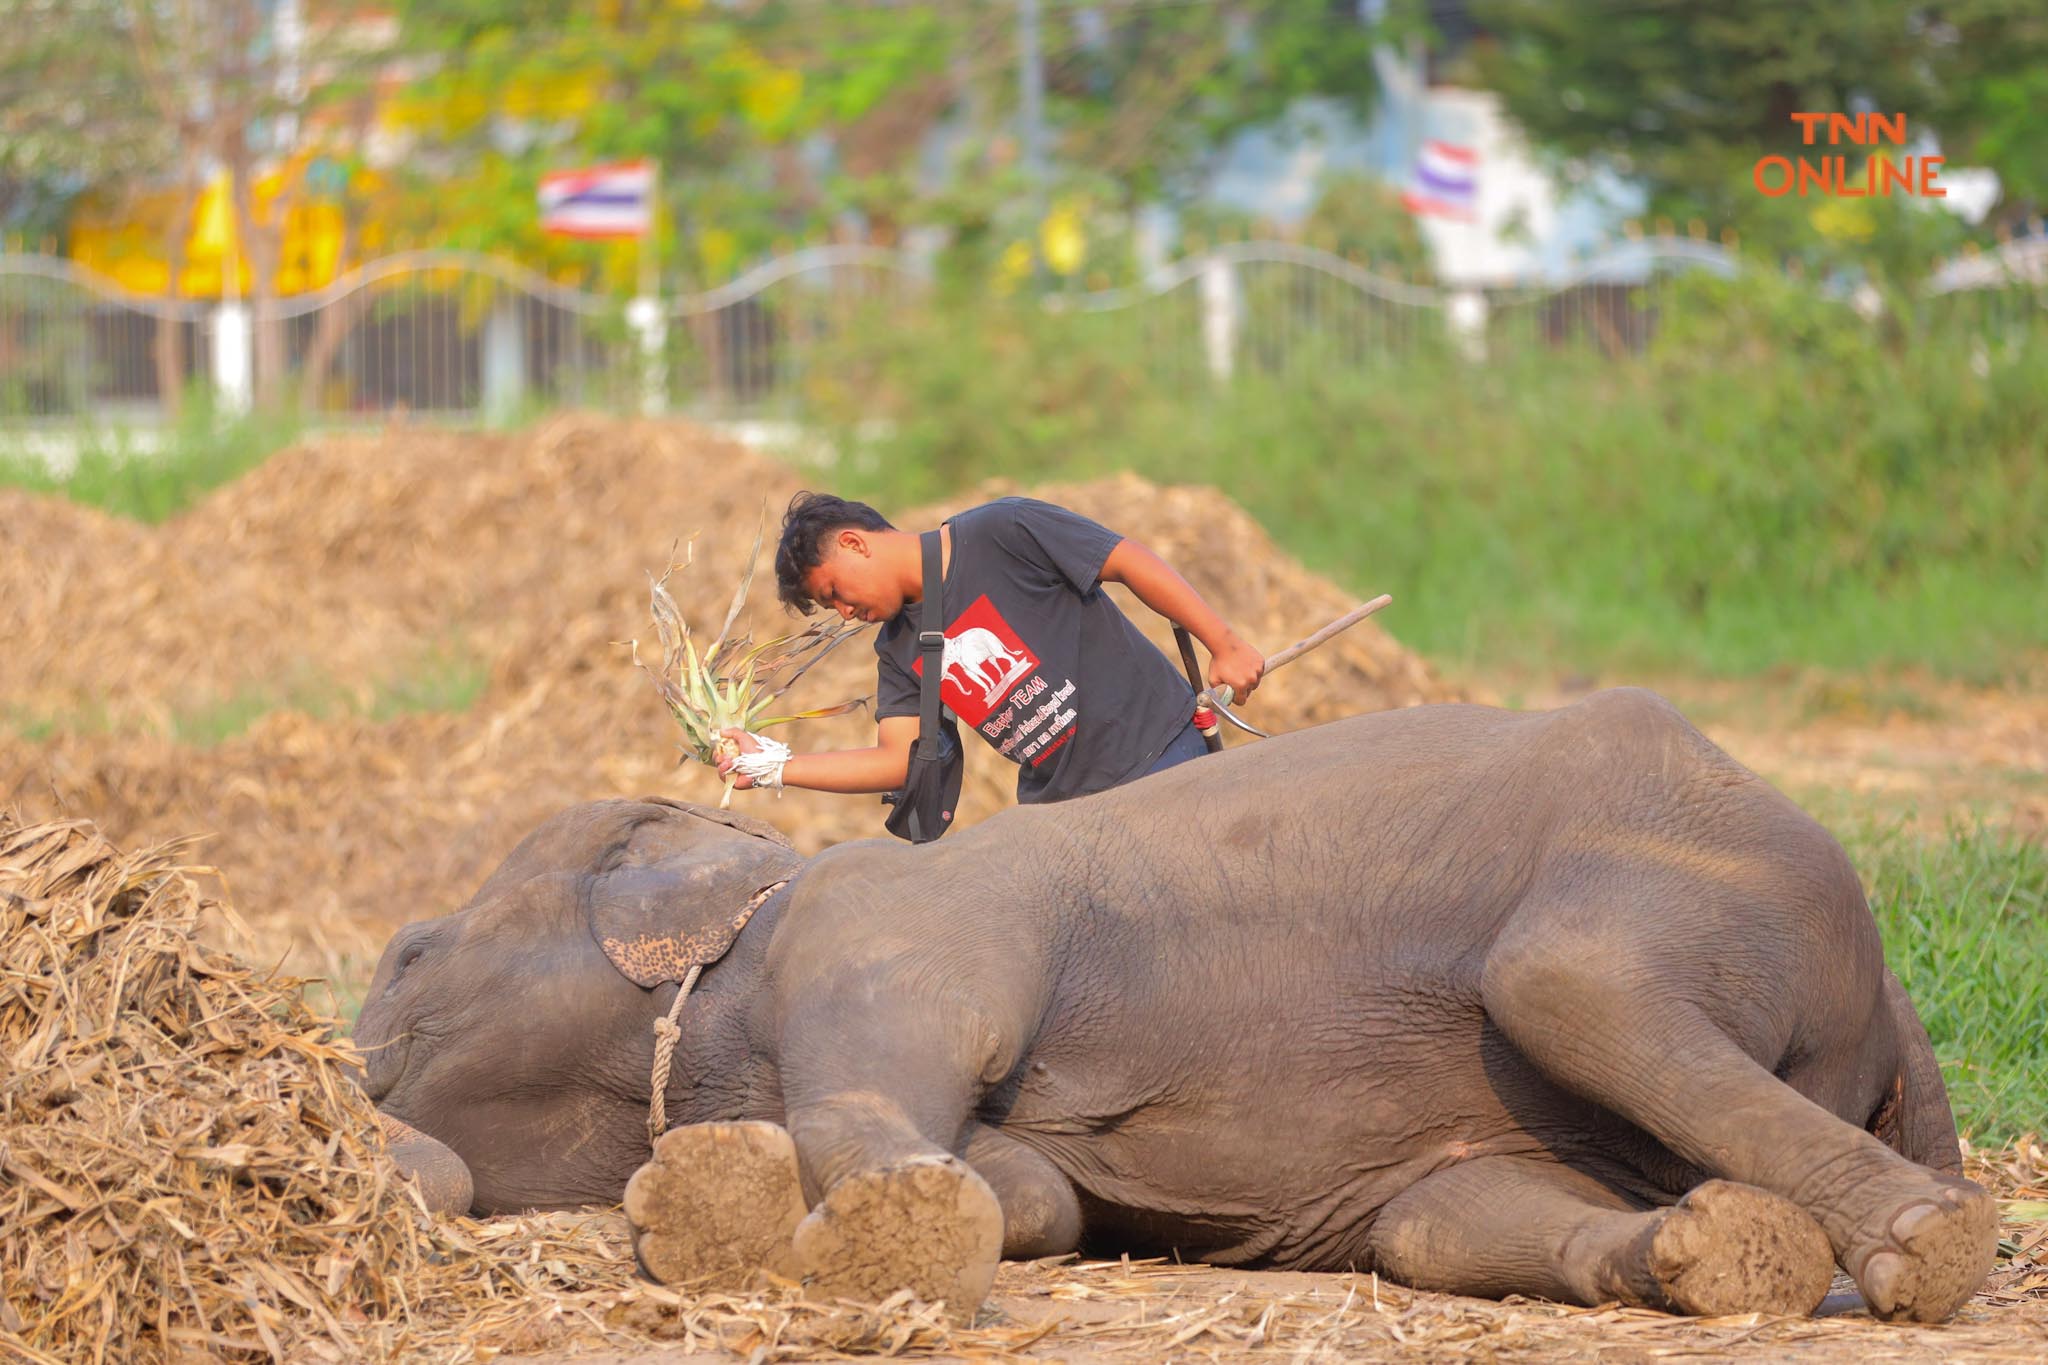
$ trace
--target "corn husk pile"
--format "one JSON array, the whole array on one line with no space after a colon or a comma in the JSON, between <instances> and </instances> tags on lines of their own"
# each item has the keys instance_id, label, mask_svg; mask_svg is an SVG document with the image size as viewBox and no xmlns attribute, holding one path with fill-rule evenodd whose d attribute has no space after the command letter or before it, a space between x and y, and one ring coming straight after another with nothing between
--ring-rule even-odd
<instances>
[{"instance_id":1,"label":"corn husk pile","mask_svg":"<svg viewBox=\"0 0 2048 1365\"><path fill-rule=\"evenodd\" d=\"M83 821L26 826L0 816L0 935L6 978L0 997L0 1052L9 1067L0 1096L0 1157L8 1180L0 1204L5 1300L0 1306L0 1342L34 1360L163 1360L237 1354L276 1357L318 1340L335 1360L354 1347L365 1317L404 1316L412 1280L436 1248L430 1229L377 1145L368 1103L343 1077L347 1055L301 1001L295 980L262 978L194 938L199 918L219 908L203 896L174 844L124 856Z\"/></svg>"}]
</instances>

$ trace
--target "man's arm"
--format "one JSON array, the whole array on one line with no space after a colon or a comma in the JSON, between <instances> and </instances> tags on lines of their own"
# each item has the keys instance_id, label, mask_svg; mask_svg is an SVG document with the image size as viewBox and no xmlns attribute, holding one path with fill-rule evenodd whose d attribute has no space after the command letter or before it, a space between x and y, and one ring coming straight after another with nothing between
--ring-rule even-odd
<instances>
[{"instance_id":1,"label":"man's arm","mask_svg":"<svg viewBox=\"0 0 2048 1365\"><path fill-rule=\"evenodd\" d=\"M918 716L899 716L880 719L875 747L792 755L782 768L782 785L838 793L880 793L898 790L906 779L910 752L919 732ZM724 733L735 741L744 753L760 748L753 736L739 729L729 729ZM736 789L749 789L754 783L743 775L734 782ZM731 759L718 764L722 774L731 768Z\"/></svg>"},{"instance_id":2,"label":"man's arm","mask_svg":"<svg viewBox=\"0 0 2048 1365\"><path fill-rule=\"evenodd\" d=\"M1250 697L1263 675L1264 655L1237 636L1229 626L1171 566L1143 545L1126 537L1112 549L1099 575L1102 581L1122 583L1148 607L1189 632L1207 648L1211 656L1208 683L1229 685L1239 701Z\"/></svg>"}]
</instances>

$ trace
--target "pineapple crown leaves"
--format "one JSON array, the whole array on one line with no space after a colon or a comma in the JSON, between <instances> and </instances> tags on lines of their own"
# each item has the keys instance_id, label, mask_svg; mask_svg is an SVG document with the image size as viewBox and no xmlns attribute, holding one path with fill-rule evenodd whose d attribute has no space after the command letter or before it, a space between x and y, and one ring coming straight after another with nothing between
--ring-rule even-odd
<instances>
[{"instance_id":1,"label":"pineapple crown leaves","mask_svg":"<svg viewBox=\"0 0 2048 1365\"><path fill-rule=\"evenodd\" d=\"M755 731L790 723L845 714L866 707L872 698L865 696L835 705L771 715L781 697L831 650L866 627L836 617L814 622L802 631L756 643L750 635L731 633L745 606L764 539L765 506L746 565L714 641L700 653L692 631L668 589L668 581L678 568L688 568L694 560L694 535L680 545L684 556L679 564L673 547L668 566L658 578L650 573L650 611L662 651L658 669L642 658L638 640L629 641L633 663L649 675L657 692L681 728L685 756L715 766L727 727Z\"/></svg>"}]
</instances>

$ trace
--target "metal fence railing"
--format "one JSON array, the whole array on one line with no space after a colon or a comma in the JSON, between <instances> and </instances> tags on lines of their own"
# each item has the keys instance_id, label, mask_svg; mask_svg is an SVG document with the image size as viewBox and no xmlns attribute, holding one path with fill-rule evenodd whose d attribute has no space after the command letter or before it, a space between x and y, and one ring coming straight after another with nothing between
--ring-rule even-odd
<instances>
[{"instance_id":1,"label":"metal fence railing","mask_svg":"<svg viewBox=\"0 0 2048 1365\"><path fill-rule=\"evenodd\" d=\"M623 317L624 302L561 286L526 268L497 258L456 251L414 251L372 262L318 291L277 301L251 314L253 390L280 393L307 413L330 419L397 411L507 419L528 405L565 404L611 407L632 399L632 346Z\"/></svg>"},{"instance_id":2,"label":"metal fence railing","mask_svg":"<svg viewBox=\"0 0 2048 1365\"><path fill-rule=\"evenodd\" d=\"M792 415L820 385L858 383L838 365L888 329L927 293L927 268L910 254L865 246L819 246L774 259L713 290L661 299L626 299L567 287L505 260L464 251L414 251L370 262L319 291L251 305L135 296L60 257L0 253L0 421L161 421L194 389L233 407L272 402L330 421L406 412L491 422L558 405L740 417ZM1708 241L1656 236L1619 244L1560 282L1533 289L1479 290L1397 280L1315 248L1284 242L1236 243L1164 266L1126 288L1047 294L1043 304L1177 383L1226 382L1234 373L1284 373L1307 362L1357 367L1433 345L1477 359L1517 345L1589 346L1613 356L1643 348L1663 324L1680 278L1702 271L1726 277L1741 268L1735 255ZM1929 282L1927 312L1982 330L1988 343L2037 343L2048 330L2048 242L2034 237L1952 263Z\"/></svg>"},{"instance_id":3,"label":"metal fence railing","mask_svg":"<svg viewBox=\"0 0 2048 1365\"><path fill-rule=\"evenodd\" d=\"M212 307L205 302L133 296L62 258L0 253L0 417L68 418L91 414L117 419L159 417L188 386L211 386L214 374L206 338Z\"/></svg>"}]
</instances>

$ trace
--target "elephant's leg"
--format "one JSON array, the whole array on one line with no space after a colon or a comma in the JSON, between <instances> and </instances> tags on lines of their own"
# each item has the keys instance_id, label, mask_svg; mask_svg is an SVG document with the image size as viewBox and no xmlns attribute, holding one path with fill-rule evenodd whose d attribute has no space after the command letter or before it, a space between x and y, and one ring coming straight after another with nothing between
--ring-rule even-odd
<instances>
[{"instance_id":1,"label":"elephant's leg","mask_svg":"<svg viewBox=\"0 0 2048 1365\"><path fill-rule=\"evenodd\" d=\"M787 1277L795 1275L794 1231L808 1210L801 1191L795 1147L787 1131L771 1123L752 1121L693 1124L671 1130L655 1145L651 1159L636 1172L625 1189L624 1207L642 1272L661 1283L736 1286L750 1281L762 1268Z\"/></svg>"},{"instance_id":2,"label":"elephant's leg","mask_svg":"<svg viewBox=\"0 0 2048 1365\"><path fill-rule=\"evenodd\" d=\"M1064 1254L1078 1249L1082 1225L1080 1206L1071 1182L1044 1156L987 1124L973 1123L960 1155L991 1186L1001 1207L1003 1222L1002 1256L1008 1259L1027 1259Z\"/></svg>"},{"instance_id":3,"label":"elephant's leg","mask_svg":"<svg viewBox=\"0 0 2048 1365\"><path fill-rule=\"evenodd\" d=\"M1459 1164L1425 1178L1388 1203L1375 1222L1371 1242L1376 1269L1416 1288L1489 1297L1523 1294L1586 1305L1615 1301L1681 1314L1711 1315L1737 1312L1810 1313L1825 1296L1834 1270L1827 1235L1798 1207L1761 1189L1724 1181L1703 1183L1674 1206L1645 1211L1583 1172L1553 1163L1520 1157L1490 1157Z\"/></svg>"},{"instance_id":4,"label":"elephant's leg","mask_svg":"<svg viewBox=\"0 0 2048 1365\"><path fill-rule=\"evenodd\" d=\"M1003 1244L1003 1212L991 1185L954 1151L966 1132L979 1079L966 1054L986 1032L980 1021L941 1005L863 998L830 1000L784 1028L782 1076L788 1127L797 1147L806 1191L816 1202L793 1235L798 1272L815 1296L876 1302L906 1288L927 1302L943 1300L958 1317L969 1317L989 1292Z\"/></svg>"},{"instance_id":5,"label":"elephant's leg","mask_svg":"<svg viewBox=\"0 0 2048 1365\"><path fill-rule=\"evenodd\" d=\"M1870 1135L1795 1092L1744 1051L1694 999L1688 983L1708 979L1716 964L1686 964L1653 960L1637 914L1602 915L1598 909L1534 920L1526 906L1491 950L1481 979L1487 1014L1548 1078L1637 1124L1686 1161L1715 1174L1783 1196L1814 1216L1875 1313L1886 1318L1938 1321L1952 1315L1981 1284L1996 1251L1995 1204L1979 1186L1908 1162Z\"/></svg>"}]
</instances>

